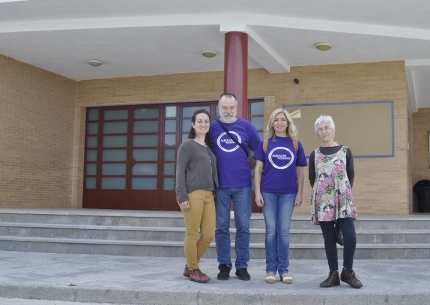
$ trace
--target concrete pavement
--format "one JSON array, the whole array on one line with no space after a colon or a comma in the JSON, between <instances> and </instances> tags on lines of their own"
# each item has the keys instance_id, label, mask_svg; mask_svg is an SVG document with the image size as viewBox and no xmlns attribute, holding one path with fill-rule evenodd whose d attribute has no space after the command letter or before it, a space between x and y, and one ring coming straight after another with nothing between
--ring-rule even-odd
<instances>
[{"instance_id":1,"label":"concrete pavement","mask_svg":"<svg viewBox=\"0 0 430 305\"><path fill-rule=\"evenodd\" d=\"M40 305L69 305L84 302L119 304L158 304L162 305L171 304L293 304L409 304L430 304L430 259L397 260L355 260L354 267L357 276L363 283L363 289L353 289L343 282L337 287L323 289L318 286L329 274L326 260L290 260L290 273L293 278L293 284L287 285L279 281L274 284L265 284L265 261L261 259L250 260L248 271L251 275L251 281L240 281L234 274L233 269L229 281L220 281L215 278L218 272L216 259L203 258L199 268L213 279L209 283L203 284L191 282L181 274L186 260L182 257L150 257L67 254L0 251L0 305ZM37 304L38 300L52 300Z\"/></svg>"}]
</instances>

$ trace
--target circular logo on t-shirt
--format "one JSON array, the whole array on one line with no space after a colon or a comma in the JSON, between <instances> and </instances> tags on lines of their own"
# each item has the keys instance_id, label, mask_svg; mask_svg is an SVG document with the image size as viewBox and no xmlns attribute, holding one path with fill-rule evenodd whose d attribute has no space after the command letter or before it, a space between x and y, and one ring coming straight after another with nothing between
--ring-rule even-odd
<instances>
[{"instance_id":1,"label":"circular logo on t-shirt","mask_svg":"<svg viewBox=\"0 0 430 305\"><path fill-rule=\"evenodd\" d=\"M220 149L226 152L232 152L238 149L240 147L225 133L227 132L222 132L217 139L217 144ZM240 138L239 134L233 131L229 131L229 133L236 137L238 142L242 144L241 136Z\"/></svg>"},{"instance_id":2,"label":"circular logo on t-shirt","mask_svg":"<svg viewBox=\"0 0 430 305\"><path fill-rule=\"evenodd\" d=\"M295 157L294 158L294 154L289 148L283 147L276 147L269 152L268 158L273 167L277 169L285 169L289 167L293 162Z\"/></svg>"}]
</instances>

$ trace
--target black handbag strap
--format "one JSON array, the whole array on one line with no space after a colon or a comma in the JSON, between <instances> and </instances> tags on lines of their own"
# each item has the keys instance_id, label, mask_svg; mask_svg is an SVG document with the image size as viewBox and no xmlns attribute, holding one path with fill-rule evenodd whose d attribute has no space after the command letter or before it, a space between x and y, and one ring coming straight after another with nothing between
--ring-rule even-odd
<instances>
[{"instance_id":1,"label":"black handbag strap","mask_svg":"<svg viewBox=\"0 0 430 305\"><path fill-rule=\"evenodd\" d=\"M221 119L217 119L216 121L231 139L238 145L243 149L247 157L248 157L248 152L246 148L245 148L243 144L239 143L231 134L226 128L224 124L219 120Z\"/></svg>"}]
</instances>

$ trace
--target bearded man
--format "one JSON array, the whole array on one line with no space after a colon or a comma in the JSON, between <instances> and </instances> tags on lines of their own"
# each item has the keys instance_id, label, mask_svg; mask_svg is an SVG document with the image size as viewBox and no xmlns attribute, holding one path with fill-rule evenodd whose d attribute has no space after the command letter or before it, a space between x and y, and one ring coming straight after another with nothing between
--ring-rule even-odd
<instances>
[{"instance_id":1,"label":"bearded man","mask_svg":"<svg viewBox=\"0 0 430 305\"><path fill-rule=\"evenodd\" d=\"M217 166L219 181L219 187L215 189L216 219L216 226L215 237L219 272L217 280L228 280L232 264L230 253L231 248L230 235L230 212L231 202L233 203L234 217L236 230L235 245L236 258L235 263L236 274L240 280L250 280L250 276L247 270L249 258L250 232L250 220L252 211L251 194L252 183L251 176L251 169L255 163L255 159L249 158L249 153L256 150L261 141L256 129L249 121L236 117L238 103L234 94L230 93L223 93L219 99L219 109L220 119L211 122L212 149L217 159Z\"/></svg>"}]
</instances>

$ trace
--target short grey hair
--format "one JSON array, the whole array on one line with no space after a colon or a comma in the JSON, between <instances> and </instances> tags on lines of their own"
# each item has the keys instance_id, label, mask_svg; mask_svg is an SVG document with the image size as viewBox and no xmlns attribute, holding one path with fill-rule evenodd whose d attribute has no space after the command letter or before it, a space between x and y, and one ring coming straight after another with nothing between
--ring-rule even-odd
<instances>
[{"instance_id":1,"label":"short grey hair","mask_svg":"<svg viewBox=\"0 0 430 305\"><path fill-rule=\"evenodd\" d=\"M335 125L333 120L331 116L324 115L320 115L316 120L314 124L315 131L317 134L317 125L318 125L323 122L328 122L331 128L334 129L335 129Z\"/></svg>"}]
</instances>

